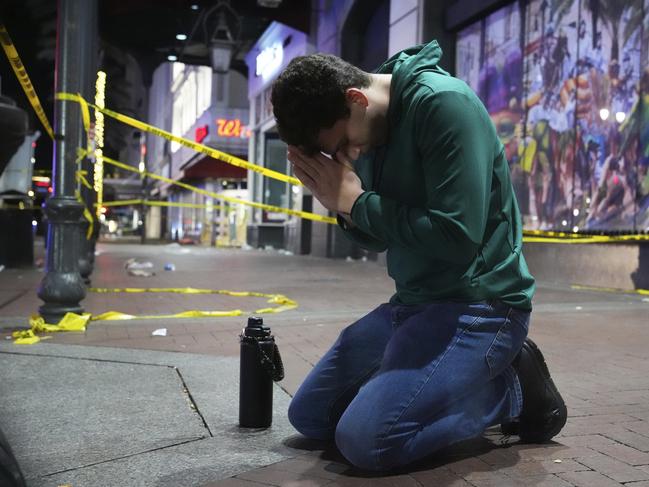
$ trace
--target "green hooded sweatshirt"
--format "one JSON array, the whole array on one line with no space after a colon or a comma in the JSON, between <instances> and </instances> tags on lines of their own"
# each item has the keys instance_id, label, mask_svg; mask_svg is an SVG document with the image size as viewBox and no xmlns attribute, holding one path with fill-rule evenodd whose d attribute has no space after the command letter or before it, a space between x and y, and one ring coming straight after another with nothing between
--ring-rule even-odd
<instances>
[{"instance_id":1,"label":"green hooded sweatshirt","mask_svg":"<svg viewBox=\"0 0 649 487\"><path fill-rule=\"evenodd\" d=\"M535 285L522 254L522 227L519 209L514 195L504 150L488 113L476 94L462 81L451 76L437 65L442 53L437 42L410 48L398 53L383 64L377 73L392 73L388 114L388 143L365 154L354 163L365 191L355 202L351 214L355 227L349 229L342 219L338 221L350 238L368 250L381 252L387 249L388 272L396 284L396 293L390 301L397 304L418 304L440 301L471 302L498 299L516 308L530 311Z\"/></svg>"}]
</instances>

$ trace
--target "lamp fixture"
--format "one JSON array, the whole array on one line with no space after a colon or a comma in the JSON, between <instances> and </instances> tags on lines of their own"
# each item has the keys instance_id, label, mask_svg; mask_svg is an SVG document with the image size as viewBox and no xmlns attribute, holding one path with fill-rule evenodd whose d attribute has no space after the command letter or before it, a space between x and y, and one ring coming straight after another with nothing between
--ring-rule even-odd
<instances>
[{"instance_id":1,"label":"lamp fixture","mask_svg":"<svg viewBox=\"0 0 649 487\"><path fill-rule=\"evenodd\" d=\"M221 0L206 12L203 19L203 27L206 44L209 48L211 65L214 72L223 74L229 72L232 57L236 47L238 46L238 41L241 29L241 22L237 13L231 6L229 0ZM212 18L216 18L216 25L211 29L210 22ZM211 30L211 34L207 33Z\"/></svg>"}]
</instances>

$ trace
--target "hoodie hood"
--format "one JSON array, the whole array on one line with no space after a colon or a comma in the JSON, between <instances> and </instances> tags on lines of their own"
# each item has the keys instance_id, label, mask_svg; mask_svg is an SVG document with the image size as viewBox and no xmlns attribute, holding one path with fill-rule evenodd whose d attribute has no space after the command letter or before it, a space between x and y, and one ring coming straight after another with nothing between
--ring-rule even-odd
<instances>
[{"instance_id":1,"label":"hoodie hood","mask_svg":"<svg viewBox=\"0 0 649 487\"><path fill-rule=\"evenodd\" d=\"M438 63L442 56L442 51L436 39L427 44L423 44L411 47L397 53L387 60L377 69L376 73L383 74L392 74L390 111L394 114L398 113L401 98L399 95L422 72L433 71L440 74L449 75L449 73L439 67Z\"/></svg>"}]
</instances>

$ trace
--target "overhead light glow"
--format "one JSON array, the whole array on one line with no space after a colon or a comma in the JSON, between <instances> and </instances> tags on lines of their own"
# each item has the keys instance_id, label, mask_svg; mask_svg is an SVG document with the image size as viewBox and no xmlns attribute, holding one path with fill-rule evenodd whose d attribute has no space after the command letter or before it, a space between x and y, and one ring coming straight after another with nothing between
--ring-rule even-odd
<instances>
[{"instance_id":1,"label":"overhead light glow","mask_svg":"<svg viewBox=\"0 0 649 487\"><path fill-rule=\"evenodd\" d=\"M187 35L181 33L176 35L176 39L180 41L184 41L187 40Z\"/></svg>"},{"instance_id":2,"label":"overhead light glow","mask_svg":"<svg viewBox=\"0 0 649 487\"><path fill-rule=\"evenodd\" d=\"M192 9L190 10L198 10L199 8L200 7L196 4L192 4L190 8Z\"/></svg>"},{"instance_id":3,"label":"overhead light glow","mask_svg":"<svg viewBox=\"0 0 649 487\"><path fill-rule=\"evenodd\" d=\"M610 114L609 110L605 108L603 108L599 110L600 118L603 120L607 120Z\"/></svg>"},{"instance_id":4,"label":"overhead light glow","mask_svg":"<svg viewBox=\"0 0 649 487\"><path fill-rule=\"evenodd\" d=\"M175 55L168 55L167 58L168 61L173 62L177 61L177 56Z\"/></svg>"},{"instance_id":5,"label":"overhead light glow","mask_svg":"<svg viewBox=\"0 0 649 487\"><path fill-rule=\"evenodd\" d=\"M626 116L625 112L618 111L620 112L616 112L615 117L617 122L620 123L624 122Z\"/></svg>"}]
</instances>

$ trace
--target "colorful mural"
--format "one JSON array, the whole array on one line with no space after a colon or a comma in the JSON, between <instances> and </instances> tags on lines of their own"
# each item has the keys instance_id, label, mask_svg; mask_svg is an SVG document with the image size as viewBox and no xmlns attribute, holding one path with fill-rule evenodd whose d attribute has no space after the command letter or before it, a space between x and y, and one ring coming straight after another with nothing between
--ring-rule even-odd
<instances>
[{"instance_id":1,"label":"colorful mural","mask_svg":"<svg viewBox=\"0 0 649 487\"><path fill-rule=\"evenodd\" d=\"M643 231L649 228L649 182L646 175L649 158L649 49L648 0L610 0L532 0L525 3L514 2L458 34L457 76L466 81L480 96L493 119L507 152L514 186L524 218L524 226L529 229L585 231Z\"/></svg>"}]
</instances>

